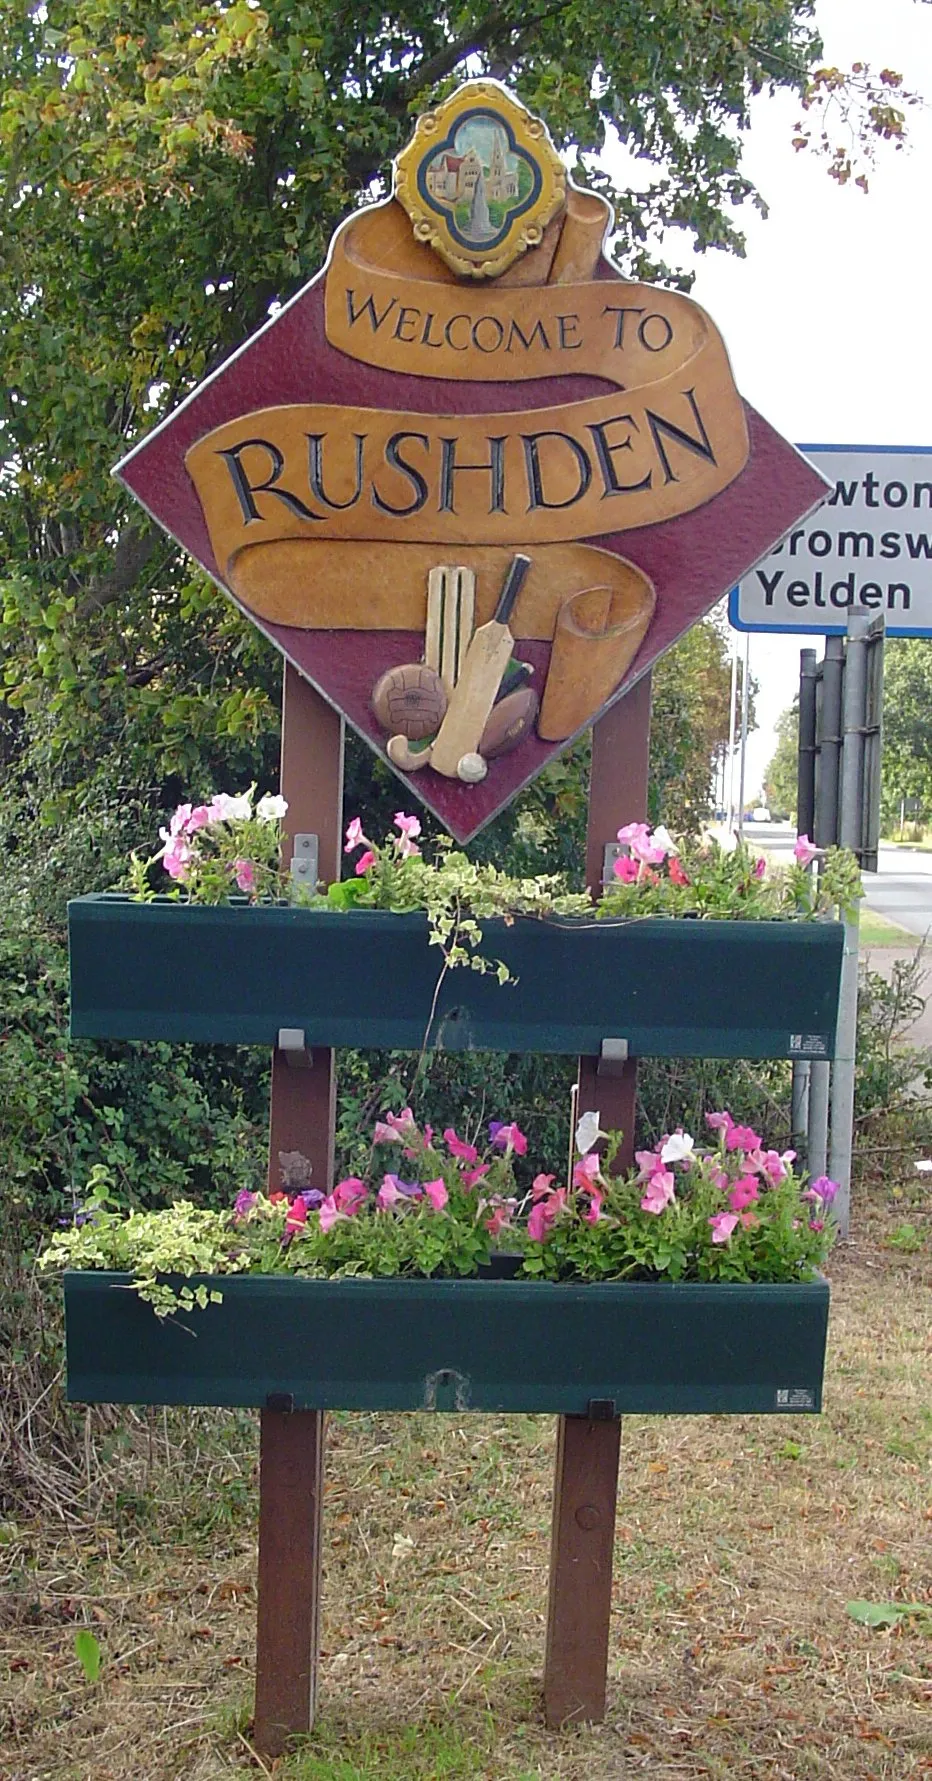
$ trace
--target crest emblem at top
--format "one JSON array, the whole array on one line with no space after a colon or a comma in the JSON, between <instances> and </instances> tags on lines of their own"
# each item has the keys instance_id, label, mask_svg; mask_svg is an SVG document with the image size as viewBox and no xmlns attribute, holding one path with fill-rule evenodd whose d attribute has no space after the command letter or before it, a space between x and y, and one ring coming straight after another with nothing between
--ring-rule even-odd
<instances>
[{"instance_id":1,"label":"crest emblem at top","mask_svg":"<svg viewBox=\"0 0 932 1781\"><path fill-rule=\"evenodd\" d=\"M464 84L444 103L419 118L412 138L395 163L395 196L410 216L416 239L436 250L457 274L474 278L494 278L541 241L545 228L565 203L566 173L543 122L535 118L497 82L477 81Z\"/></svg>"}]
</instances>

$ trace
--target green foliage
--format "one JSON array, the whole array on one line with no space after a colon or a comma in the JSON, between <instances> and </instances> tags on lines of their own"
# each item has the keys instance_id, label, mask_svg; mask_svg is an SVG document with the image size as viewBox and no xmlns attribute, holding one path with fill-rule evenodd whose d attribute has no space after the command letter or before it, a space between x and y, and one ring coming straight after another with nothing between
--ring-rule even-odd
<instances>
[{"instance_id":1,"label":"green foliage","mask_svg":"<svg viewBox=\"0 0 932 1781\"><path fill-rule=\"evenodd\" d=\"M894 1628L906 1619L916 1616L932 1630L932 1612L927 1604L920 1602L874 1602L856 1599L846 1603L846 1612L850 1618L860 1624L873 1629Z\"/></svg>"},{"instance_id":2,"label":"green foliage","mask_svg":"<svg viewBox=\"0 0 932 1781\"><path fill-rule=\"evenodd\" d=\"M781 820L794 817L796 812L798 781L798 735L799 717L797 696L790 707L781 714L776 726L777 746L764 775L764 794L774 820Z\"/></svg>"},{"instance_id":3,"label":"green foliage","mask_svg":"<svg viewBox=\"0 0 932 1781\"><path fill-rule=\"evenodd\" d=\"M266 1116L265 1062L246 1052L135 1044L94 1045L67 1040L67 951L62 937L50 926L0 898L0 1115L4 1160L4 1191L0 1201L0 1234L37 1218L50 1221L70 1213L77 1184L83 1185L95 1163L106 1165L126 1205L163 1204L174 1193L227 1194L242 1181L243 1162L260 1149Z\"/></svg>"},{"instance_id":4,"label":"green foliage","mask_svg":"<svg viewBox=\"0 0 932 1781\"><path fill-rule=\"evenodd\" d=\"M932 729L929 722L929 713L932 702L932 654L925 638L891 639L885 647L882 784L884 826L888 832L899 822L902 800L910 800L910 812L925 817L932 808Z\"/></svg>"},{"instance_id":5,"label":"green foliage","mask_svg":"<svg viewBox=\"0 0 932 1781\"><path fill-rule=\"evenodd\" d=\"M76 1630L74 1638L75 1653L87 1681L93 1684L98 1680L101 1666L101 1652L98 1640L90 1630L82 1627Z\"/></svg>"}]
</instances>

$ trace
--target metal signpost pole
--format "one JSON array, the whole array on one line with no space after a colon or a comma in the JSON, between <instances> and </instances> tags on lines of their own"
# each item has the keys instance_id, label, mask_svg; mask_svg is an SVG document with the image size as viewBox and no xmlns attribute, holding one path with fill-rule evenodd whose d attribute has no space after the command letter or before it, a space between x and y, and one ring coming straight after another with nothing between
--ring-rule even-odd
<instances>
[{"instance_id":1,"label":"metal signpost pole","mask_svg":"<svg viewBox=\"0 0 932 1781\"><path fill-rule=\"evenodd\" d=\"M837 809L839 764L841 745L841 709L844 645L841 637L826 637L817 727L818 771L816 776L812 838L819 847L837 845ZM827 1061L813 1060L810 1067L808 1167L813 1176L825 1175L828 1165L828 1137L831 1067Z\"/></svg>"},{"instance_id":2,"label":"metal signpost pole","mask_svg":"<svg viewBox=\"0 0 932 1781\"><path fill-rule=\"evenodd\" d=\"M845 1241L849 1233L858 989L859 912L857 906L845 916L845 941L839 1009L838 1031L831 1090L831 1142L829 1173L840 1186L834 1209L840 1236ZM872 620L866 615L852 613L849 617L843 705L843 750L838 843L860 853L862 834L864 740L867 697L867 634Z\"/></svg>"},{"instance_id":3,"label":"metal signpost pole","mask_svg":"<svg viewBox=\"0 0 932 1781\"><path fill-rule=\"evenodd\" d=\"M746 633L742 680L741 746L740 753L739 794L738 821L737 826L739 838L743 837L745 798L745 784L748 725L749 690L749 655L750 633Z\"/></svg>"},{"instance_id":4,"label":"metal signpost pole","mask_svg":"<svg viewBox=\"0 0 932 1781\"><path fill-rule=\"evenodd\" d=\"M815 799L817 685L816 652L813 648L800 651L797 807L797 834L812 836L814 827ZM810 1064L808 1060L795 1060L792 1067L792 1098L791 1129L794 1145L804 1145L807 1161L809 1153L809 1122Z\"/></svg>"}]
</instances>

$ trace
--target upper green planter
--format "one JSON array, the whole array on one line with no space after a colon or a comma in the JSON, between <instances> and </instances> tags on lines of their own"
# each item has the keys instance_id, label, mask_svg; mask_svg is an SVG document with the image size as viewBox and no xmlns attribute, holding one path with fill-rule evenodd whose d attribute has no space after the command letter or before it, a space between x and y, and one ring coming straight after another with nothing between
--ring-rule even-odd
<instances>
[{"instance_id":1,"label":"upper green planter","mask_svg":"<svg viewBox=\"0 0 932 1781\"><path fill-rule=\"evenodd\" d=\"M222 1292L223 1303L162 1320L137 1296L126 1273L70 1272L65 1277L68 1395L75 1401L372 1410L438 1409L612 1416L624 1413L771 1413L820 1410L829 1298L825 1280L793 1284L559 1284L502 1280L332 1279L240 1274L207 1281Z\"/></svg>"},{"instance_id":2,"label":"upper green planter","mask_svg":"<svg viewBox=\"0 0 932 1781\"><path fill-rule=\"evenodd\" d=\"M843 939L841 924L818 921L715 921L650 918L631 921L543 920L483 921L483 953L506 962L518 983L500 986L496 977L458 968L447 973L440 990L429 1043L450 1048L598 1055L605 1038L626 1039L631 1055L735 1057L832 1057L834 1050ZM428 944L426 916L373 911L334 912L285 906L143 904L111 894L83 897L69 904L72 1035L80 1037L275 1045L280 1028L303 1028L307 1045L419 1049L424 1041L442 962L440 951Z\"/></svg>"}]
</instances>

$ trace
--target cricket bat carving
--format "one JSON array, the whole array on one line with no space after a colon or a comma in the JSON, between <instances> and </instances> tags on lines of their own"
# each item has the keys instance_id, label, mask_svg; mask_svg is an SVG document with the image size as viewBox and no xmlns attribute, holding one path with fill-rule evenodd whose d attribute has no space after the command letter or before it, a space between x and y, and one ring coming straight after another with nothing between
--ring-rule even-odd
<instances>
[{"instance_id":1,"label":"cricket bat carving","mask_svg":"<svg viewBox=\"0 0 932 1781\"><path fill-rule=\"evenodd\" d=\"M511 656L514 641L509 621L530 566L530 558L517 554L512 560L493 618L474 632L430 755L430 765L443 776L475 782L486 776L487 766L478 753L478 745L493 707Z\"/></svg>"}]
</instances>

